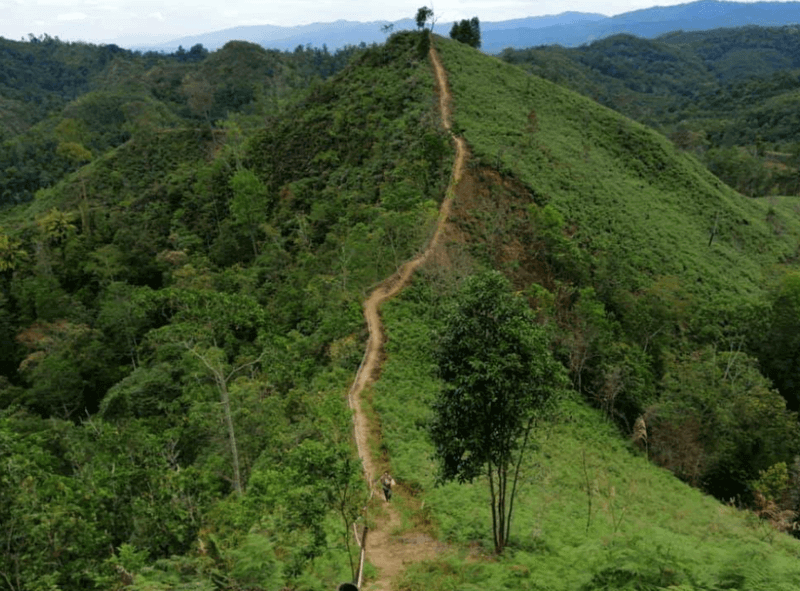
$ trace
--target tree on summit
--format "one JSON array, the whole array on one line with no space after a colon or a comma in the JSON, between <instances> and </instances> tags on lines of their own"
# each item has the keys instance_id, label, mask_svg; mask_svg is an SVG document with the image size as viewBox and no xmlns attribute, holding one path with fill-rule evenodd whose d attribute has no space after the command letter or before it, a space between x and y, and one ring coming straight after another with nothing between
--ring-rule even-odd
<instances>
[{"instance_id":1,"label":"tree on summit","mask_svg":"<svg viewBox=\"0 0 800 591\"><path fill-rule=\"evenodd\" d=\"M450 32L450 37L455 40L475 48L480 48L481 42L480 26L478 17L474 17L470 20L464 19L459 22L454 22L453 26Z\"/></svg>"},{"instance_id":2,"label":"tree on summit","mask_svg":"<svg viewBox=\"0 0 800 591\"><path fill-rule=\"evenodd\" d=\"M427 7L428 6L424 6L418 9L415 19L417 27L421 30L425 27L426 23L430 20L433 25L433 10Z\"/></svg>"}]
</instances>

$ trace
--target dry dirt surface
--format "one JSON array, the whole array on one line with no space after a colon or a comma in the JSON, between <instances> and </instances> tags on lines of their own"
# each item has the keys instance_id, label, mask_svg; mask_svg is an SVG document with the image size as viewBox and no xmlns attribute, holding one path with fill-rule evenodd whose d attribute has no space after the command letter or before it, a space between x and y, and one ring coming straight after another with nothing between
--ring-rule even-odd
<instances>
[{"instance_id":1,"label":"dry dirt surface","mask_svg":"<svg viewBox=\"0 0 800 591\"><path fill-rule=\"evenodd\" d=\"M455 186L461 177L467 153L465 140L451 135L456 147L456 154L450 182L439 212L436 229L425 249L419 256L407 262L372 292L364 304L364 313L369 333L364 357L349 394L349 403L354 413L355 438L367 482L374 487L380 470L370 452L370 436L374 432L362 406L362 391L378 377L383 356L384 333L379 311L381 304L399 293L409 282L414 271L426 262L439 245L449 216ZM366 540L366 556L379 571L376 580L368 582L363 588L373 591L390 591L396 578L403 573L406 564L432 558L443 550L442 545L425 534L417 533L401 535L393 534L401 527L401 519L397 509L390 503L383 503L383 510L371 520L375 523ZM432 44L430 51L430 58L435 74L442 124L447 131L451 130L450 113L451 96L449 91L446 73ZM379 490L375 496L382 499L382 494Z\"/></svg>"}]
</instances>

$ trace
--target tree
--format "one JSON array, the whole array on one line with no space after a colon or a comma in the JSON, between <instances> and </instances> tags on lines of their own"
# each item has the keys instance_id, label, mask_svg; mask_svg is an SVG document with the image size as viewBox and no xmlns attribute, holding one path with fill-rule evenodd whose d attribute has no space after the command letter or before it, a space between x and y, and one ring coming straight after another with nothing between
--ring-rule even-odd
<instances>
[{"instance_id":1,"label":"tree","mask_svg":"<svg viewBox=\"0 0 800 591\"><path fill-rule=\"evenodd\" d=\"M232 378L241 371L259 363L264 353L254 360L240 365L229 371L225 359L225 353L221 349L214 347L204 351L200 350L198 346L192 343L184 342L183 346L205 366L212 375L216 386L221 397L221 403L229 441L233 472L233 484L236 492L240 497L244 492L244 484L240 467L238 448L234 425L232 408L230 399L229 384Z\"/></svg>"},{"instance_id":2,"label":"tree","mask_svg":"<svg viewBox=\"0 0 800 591\"><path fill-rule=\"evenodd\" d=\"M671 470L682 479L721 499L728 499L749 493L749 482L758 477L760 471L781 462L791 462L798 452L797 414L786 409L786 402L759 371L757 361L741 351L722 352L709 347L681 356L667 356L659 401L646 411L649 447L653 461Z\"/></svg>"},{"instance_id":3,"label":"tree","mask_svg":"<svg viewBox=\"0 0 800 591\"><path fill-rule=\"evenodd\" d=\"M786 400L790 409L796 411L800 410L800 272L788 272L781 280L775 291L770 297L771 310L766 314L768 324L764 333L755 338L759 358L766 376L771 379Z\"/></svg>"},{"instance_id":4,"label":"tree","mask_svg":"<svg viewBox=\"0 0 800 591\"><path fill-rule=\"evenodd\" d=\"M255 173L248 169L242 168L234 173L229 182L234 195L230 205L231 212L238 223L245 227L250 238L255 257L259 255L257 240L258 228L262 220L266 218L267 210L270 204L267 189Z\"/></svg>"},{"instance_id":5,"label":"tree","mask_svg":"<svg viewBox=\"0 0 800 591\"><path fill-rule=\"evenodd\" d=\"M430 19L433 23L433 10L426 6L422 6L424 7L419 8L415 17L417 28L423 30L426 24Z\"/></svg>"},{"instance_id":6,"label":"tree","mask_svg":"<svg viewBox=\"0 0 800 591\"><path fill-rule=\"evenodd\" d=\"M480 26L478 17L474 17L470 20L464 19L459 22L454 22L453 26L450 32L450 37L455 40L475 48L481 47Z\"/></svg>"},{"instance_id":7,"label":"tree","mask_svg":"<svg viewBox=\"0 0 800 591\"><path fill-rule=\"evenodd\" d=\"M534 323L534 316L524 299L511 292L509 283L500 272L489 271L467 279L446 319L436 354L440 375L446 383L433 405L434 413L430 431L439 465L439 480L466 482L485 474L489 483L495 551L501 554L509 539L514 500L523 457L535 422L566 382L564 369L552 358L543 329Z\"/></svg>"}]
</instances>

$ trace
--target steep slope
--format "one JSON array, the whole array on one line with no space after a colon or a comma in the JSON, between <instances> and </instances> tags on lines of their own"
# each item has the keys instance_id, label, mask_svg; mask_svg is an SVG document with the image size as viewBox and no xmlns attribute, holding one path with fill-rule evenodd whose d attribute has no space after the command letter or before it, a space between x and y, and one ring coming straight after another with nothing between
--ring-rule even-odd
<instances>
[{"instance_id":1,"label":"steep slope","mask_svg":"<svg viewBox=\"0 0 800 591\"><path fill-rule=\"evenodd\" d=\"M797 232L776 233L768 218L768 203L744 198L722 184L694 159L678 152L663 136L571 92L503 63L462 51L454 43L442 43L443 60L451 73L455 100L454 123L463 133L479 160L522 182L538 205L550 204L562 214L576 244L619 267L613 271L622 285L633 291L647 287L659 276L672 275L679 277L682 289L699 297L757 294L763 288L766 270L795 255L798 246ZM788 228L798 228L796 218L783 215L780 221Z\"/></svg>"},{"instance_id":2,"label":"steep slope","mask_svg":"<svg viewBox=\"0 0 800 591\"><path fill-rule=\"evenodd\" d=\"M435 486L435 466L429 461L433 451L424 430L439 385L431 361L434 334L440 318L443 270L430 265L409 291L384 307L384 319L390 339L381 378L375 388L375 405L381 415L383 440L396 478L415 491L415 500L423 506L410 516L411 523L422 524L449 545L449 552L408 567L398 587L402 589L466 589L580 591L655 589L717 590L795 589L800 572L800 542L774 530L768 522L728 504L722 504L679 481L667 471L655 466L619 434L603 415L577 399L564 400L555 418L537 426L534 450L524 463L510 546L503 557L492 556L491 518L487 484L479 479L475 484Z\"/></svg>"},{"instance_id":3,"label":"steep slope","mask_svg":"<svg viewBox=\"0 0 800 591\"><path fill-rule=\"evenodd\" d=\"M467 156L464 139L452 136L457 148L452 172L445 198L440 207L436 228L430 240L420 255L402 265L397 272L383 282L370 295L364 304L364 313L369 333L364 356L349 393L349 403L354 412L354 430L356 443L367 483L374 486L381 473L376 464L391 463L391 458L373 458L370 449L379 447L380 441L370 441L370 435L378 432L370 423L366 411L365 390L373 383L380 370L380 364L385 355L384 347L385 335L379 312L382 305L399 294L410 282L415 271L422 266L441 248L440 244L450 213L454 187L459 183ZM419 534L396 538L392 531L400 525L401 520L397 508L388 504L385 509L389 515L374 526L365 546L366 555L373 565L379 569L379 578L371 588L386 591L396 585L394 581L409 563L432 558L440 550L440 545L430 538ZM451 98L446 74L436 51L431 47L429 54L436 77L440 112L444 129L450 130L450 104ZM413 538L413 546L408 545Z\"/></svg>"},{"instance_id":4,"label":"steep slope","mask_svg":"<svg viewBox=\"0 0 800 591\"><path fill-rule=\"evenodd\" d=\"M472 180L477 200L454 212L474 249L482 249L485 258L509 268L546 318L551 315L566 333L559 337L565 363L570 367L576 387L611 413L627 429L671 386L663 381L671 371L683 373L680 360L706 346L715 351L745 351L766 365L764 335L774 338L779 320L770 310L780 275L796 266L800 229L797 213L787 200L746 198L723 184L690 155L684 154L660 134L563 88L449 42L442 43L443 60L450 71L455 104L453 125L462 131L480 164ZM797 410L796 394L784 388L780 394ZM753 479L765 465L745 469ZM746 490L746 478L740 477L736 490ZM482 236L471 230L476 223L485 227ZM504 184L492 183L490 176L500 174ZM738 494L723 486L716 494ZM481 189L483 175L490 180L490 187ZM545 291L530 287L532 281L545 286ZM514 197L500 197L499 186Z\"/></svg>"},{"instance_id":5,"label":"steep slope","mask_svg":"<svg viewBox=\"0 0 800 591\"><path fill-rule=\"evenodd\" d=\"M511 547L503 557L489 557L491 522L486 484L436 486L431 444L425 432L431 402L440 387L431 358L442 309L461 277L478 265L495 265L505 270L538 309L558 339L562 323L588 295L583 286L600 275L583 264L613 264L626 271L612 276L614 289L622 291L634 281L646 293L659 268L644 265L661 240L654 224L630 225L615 235L606 222L618 223L632 206L624 197L626 187L642 195L656 195L665 203L648 206L654 217L676 217L687 226L696 212L689 205L692 197L725 204L750 225L757 225L748 201L719 185L693 161L675 153L660 137L559 88L532 80L461 45L437 40L453 85L455 126L484 160L469 162L456 189L447 250L419 270L419 280L384 308L387 360L374 387L374 405L381 418L383 442L393 473L418 502L409 519L442 536L452 546L449 553L408 567L397 587L405 589L661 589L794 589L799 575L800 542L774 530L766 518L718 502L648 461L657 453L657 438L641 450L624 439L609 419L617 415L592 408L577 392L565 397L555 418L537 425L536 451L526 458ZM740 245L738 254L755 269L797 238L794 231L789 239L756 229L762 238L750 252ZM718 289L723 300L756 297L758 279L741 289L711 276L711 286L673 286L676 295L708 292L712 305ZM592 246L591 259L581 258L578 237L602 231L621 243L612 256ZM580 171L610 183L588 197L571 191ZM659 177L659 163L689 186L688 195ZM671 332L666 347L702 347L690 338ZM559 210L572 217L567 227L547 225L537 211L558 218ZM687 257L684 264L713 270L720 258ZM542 133L524 151L526 132L508 129L507 121L535 128L527 134ZM596 203L599 220L572 202L584 199ZM656 256L683 263L684 254L663 249ZM568 138L585 140L573 153L556 129ZM673 440L677 457L680 445L699 445L689 436ZM721 350L718 355L739 372L742 368ZM509 106L506 97L519 93L521 105ZM507 142L507 151L491 152L495 142ZM647 165L649 151L654 151L652 172ZM549 244L541 236L554 228ZM584 326L584 339L591 340L590 327ZM724 272L732 276L739 271L726 266ZM620 346L620 342L606 342L609 350ZM628 355L637 345L624 343ZM563 340L557 349L575 346ZM563 247L574 239L576 250Z\"/></svg>"},{"instance_id":6,"label":"steep slope","mask_svg":"<svg viewBox=\"0 0 800 591\"><path fill-rule=\"evenodd\" d=\"M545 47L503 51L502 58L510 63L518 64L532 73L569 88L667 135L683 150L693 152L719 178L745 195L756 197L778 194L797 195L800 189L797 178L798 80L799 52L797 27L768 28L751 26L689 33L678 31L649 41L628 35L619 35L577 48Z\"/></svg>"},{"instance_id":7,"label":"steep slope","mask_svg":"<svg viewBox=\"0 0 800 591\"><path fill-rule=\"evenodd\" d=\"M449 136L441 126L433 73L419 35L395 35L383 46L363 51L331 82L315 81L299 100L288 101L264 120L233 116L223 125L160 126L158 120L146 121L131 138L38 195L31 203L3 210L0 237L0 372L0 456L14 470L0 482L0 520L7 532L0 567L21 591L54 584L64 589L108 589L130 581L148 588L330 588L352 576L352 521L366 501L366 491L354 448L346 394L367 339L360 305L373 287L418 253L432 233L453 165ZM206 74L224 78L225 62L213 59ZM262 67L264 52L253 51L251 66ZM235 44L219 57L235 54Z\"/></svg>"}]
</instances>

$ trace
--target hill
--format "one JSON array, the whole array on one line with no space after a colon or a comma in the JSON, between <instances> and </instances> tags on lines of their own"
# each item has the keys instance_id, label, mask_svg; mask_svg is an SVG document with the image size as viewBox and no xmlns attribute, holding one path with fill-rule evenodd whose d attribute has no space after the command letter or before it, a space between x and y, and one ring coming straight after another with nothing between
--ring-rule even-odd
<instances>
[{"instance_id":1,"label":"hill","mask_svg":"<svg viewBox=\"0 0 800 591\"><path fill-rule=\"evenodd\" d=\"M766 207L733 192L655 133L570 92L448 40L435 42L449 73L453 94L454 129L466 138L474 157L456 188L449 247L385 313L389 339L386 364L375 388L374 403L392 470L409 495L409 521L422 531L435 532L453 544L436 557L408 567L400 588L585 589L688 588L794 588L798 543L785 536L762 536L758 519L691 489L649 462L611 426L610 417L631 428L619 415L631 411L631 396L637 396L648 425L649 457L685 480L721 495L732 491L714 474L711 441L689 426L694 419L713 431L726 404L712 392L727 380L716 364L733 364L746 373L743 348L729 355L728 342L745 324L728 333L731 309L763 296L768 271L781 263L782 252L796 252L798 232L797 214L788 208L780 215L793 228L782 247L764 219ZM554 422L538 424L536 451L526 458L511 551L499 559L485 557L491 545L486 483L438 485L434 451L424 432L440 384L433 359L442 318L461 278L484 265L505 269L551 331L582 398L565 397ZM653 295L678 315L665 324L650 324L647 335L630 331L633 309ZM742 236L709 245L708 210L724 211L752 231L752 242ZM785 404L777 395L730 389L727 394L739 399L765 395L778 410ZM634 365L649 356L655 391L646 394L648 376ZM756 459L747 445L721 462ZM783 412L789 426L797 419L781 410L761 416L768 425ZM701 386L695 381L705 370L715 375ZM696 239L703 245L692 253L685 249ZM710 397L690 402L699 389ZM659 343L662 330L670 335Z\"/></svg>"},{"instance_id":2,"label":"hill","mask_svg":"<svg viewBox=\"0 0 800 591\"><path fill-rule=\"evenodd\" d=\"M614 35L625 34L651 39L673 31L698 31L722 28L732 28L754 25L770 27L800 23L800 2L765 2L747 3L712 0L699 0L695 2L665 7L654 7L628 12L603 19L557 24L537 29L523 27L512 31L484 33L483 49L489 53L498 53L506 48L522 48L546 45L558 45L566 47L576 47Z\"/></svg>"},{"instance_id":3,"label":"hill","mask_svg":"<svg viewBox=\"0 0 800 591\"><path fill-rule=\"evenodd\" d=\"M659 130L682 148L695 154L716 174L737 190L750 196L770 194L796 194L800 188L796 182L797 154L795 100L799 89L798 34L794 27L769 28L745 27L688 33L675 32L650 41L626 35L614 36L580 48L540 48L503 52L503 58L511 63L523 65L531 72L568 87L628 116Z\"/></svg>"},{"instance_id":4,"label":"hill","mask_svg":"<svg viewBox=\"0 0 800 591\"><path fill-rule=\"evenodd\" d=\"M415 544L434 553L388 577L367 552L366 587L427 588L792 588L800 572L798 542L787 535L797 521L797 418L793 384L800 313L796 268L800 223L791 201L746 199L656 132L562 87L458 43L433 37L450 81L453 133L469 144L471 159L455 173L452 146L431 66L428 33L398 33L384 44L354 52L340 71L322 81L325 60L294 63L249 43L232 43L196 64L161 64L129 78L121 67L105 86L68 104L55 128L80 156L80 119L99 135L122 128L128 135L101 147L28 201L0 210L0 459L8 469L0 480L0 519L7 533L0 559L1 580L18 591L51 587L67 589L322 589L353 577L358 560L352 525L361 518L389 548ZM524 458L524 474L510 546L503 556L492 556L485 482L437 487L428 431L431 399L442 389L433 354L446 311L466 277L486 268L501 269L530 307L571 384L553 415L537 424L535 451ZM422 259L411 286L381 311L387 330L380 375L363 393L373 465L389 467L399 483L390 510L370 496L357 457L347 396L375 327L362 316L363 302L376 290L389 292L397 270L427 245L447 192L454 205L441 245ZM123 115L96 122L98 95ZM645 421L646 448L629 442L632 426Z\"/></svg>"},{"instance_id":5,"label":"hill","mask_svg":"<svg viewBox=\"0 0 800 591\"><path fill-rule=\"evenodd\" d=\"M168 93L158 104L172 119L145 119L123 140L27 203L3 210L1 292L2 369L0 434L3 464L12 468L1 481L0 521L9 535L0 562L16 590L54 584L66 589L117 588L130 576L155 589L217 581L225 587L330 586L351 576L341 517L360 510L365 489L354 459L344 393L361 357L360 301L366 289L411 255L424 239L447 180L449 149L436 125L432 76L415 38L403 37L361 54L332 83L316 83L267 114L238 112L213 127L206 118L171 111ZM242 68L268 58L259 48L231 65ZM209 57L208 76L220 71L225 52ZM265 96L263 106L287 96Z\"/></svg>"},{"instance_id":6,"label":"hill","mask_svg":"<svg viewBox=\"0 0 800 591\"><path fill-rule=\"evenodd\" d=\"M280 109L291 95L304 89L315 80L328 78L343 68L357 49L351 48L333 53L320 49L303 48L290 53L264 49L251 43L230 42L206 60L208 52L200 45L170 54L133 52L116 47L66 43L48 38L26 42L2 42L8 50L1 54L7 67L7 86L0 85L0 101L9 106L0 115L0 173L0 206L29 201L38 189L49 187L90 160L128 141L136 132L184 125L207 126L232 114L251 117ZM75 78L70 77L75 70L81 71Z\"/></svg>"}]
</instances>

